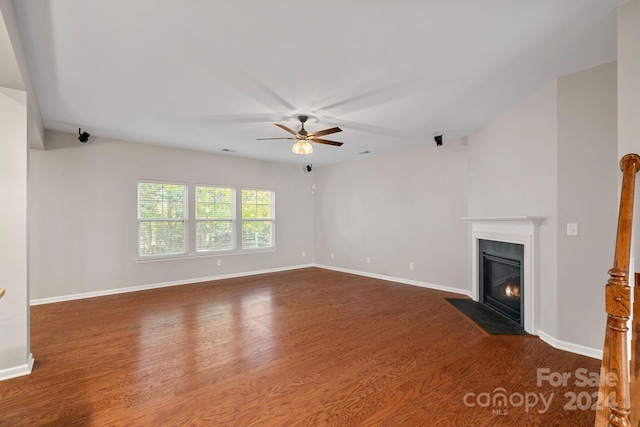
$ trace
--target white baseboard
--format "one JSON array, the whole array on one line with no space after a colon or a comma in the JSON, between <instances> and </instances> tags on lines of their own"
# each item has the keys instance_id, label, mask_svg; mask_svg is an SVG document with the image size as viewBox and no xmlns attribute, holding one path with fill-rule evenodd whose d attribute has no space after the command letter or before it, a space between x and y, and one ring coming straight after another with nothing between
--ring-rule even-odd
<instances>
[{"instance_id":1,"label":"white baseboard","mask_svg":"<svg viewBox=\"0 0 640 427\"><path fill-rule=\"evenodd\" d=\"M294 266L245 272L234 273L230 274L197 278L135 286L82 293L46 298L34 299L29 302L31 306L60 302L118 294L174 286L184 285L210 281L222 280L232 278L242 277L314 267L384 280L459 294L471 297L471 291L457 288L416 281L412 280L370 273L354 270L318 264L306 264Z\"/></svg>"},{"instance_id":2,"label":"white baseboard","mask_svg":"<svg viewBox=\"0 0 640 427\"><path fill-rule=\"evenodd\" d=\"M0 381L2 381L14 378L31 374L33 367L34 363L34 359L32 354L30 353L26 364L16 366L11 368L7 368L0 371Z\"/></svg>"},{"instance_id":3,"label":"white baseboard","mask_svg":"<svg viewBox=\"0 0 640 427\"><path fill-rule=\"evenodd\" d=\"M373 278L421 287L469 296L471 299L471 290L457 288L439 285L429 283L394 277L382 275L337 267L319 264L314 265L319 268L336 271Z\"/></svg>"},{"instance_id":4,"label":"white baseboard","mask_svg":"<svg viewBox=\"0 0 640 427\"><path fill-rule=\"evenodd\" d=\"M60 302L89 298L153 289L174 286L193 284L203 282L212 281L263 274L313 267L315 265L309 264L269 269L228 274L215 276L187 279L175 281L135 286L111 289L100 291L90 292L38 299L34 299L29 302L31 306Z\"/></svg>"},{"instance_id":5,"label":"white baseboard","mask_svg":"<svg viewBox=\"0 0 640 427\"><path fill-rule=\"evenodd\" d=\"M560 340L544 332L545 331L538 330L537 333L541 340L545 342L555 348L566 351L601 360L602 358L602 350L568 342Z\"/></svg>"}]
</instances>

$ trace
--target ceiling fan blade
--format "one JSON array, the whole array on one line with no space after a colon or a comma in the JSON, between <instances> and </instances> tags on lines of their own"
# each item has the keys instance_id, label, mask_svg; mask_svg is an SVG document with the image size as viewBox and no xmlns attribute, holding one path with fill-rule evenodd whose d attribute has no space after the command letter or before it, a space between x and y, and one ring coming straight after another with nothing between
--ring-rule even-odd
<instances>
[{"instance_id":1,"label":"ceiling fan blade","mask_svg":"<svg viewBox=\"0 0 640 427\"><path fill-rule=\"evenodd\" d=\"M401 130L388 128L375 125L367 124L359 122L349 121L342 118L338 119L325 115L321 115L323 116L318 116L319 119L331 121L335 122L339 120L343 126L348 127L348 130L355 130L368 133L372 133L376 135L389 137L390 138L405 138L408 136L407 132Z\"/></svg>"},{"instance_id":2,"label":"ceiling fan blade","mask_svg":"<svg viewBox=\"0 0 640 427\"><path fill-rule=\"evenodd\" d=\"M294 140L297 138L283 137L274 137L270 138L258 138L255 140Z\"/></svg>"},{"instance_id":3,"label":"ceiling fan blade","mask_svg":"<svg viewBox=\"0 0 640 427\"><path fill-rule=\"evenodd\" d=\"M293 135L295 135L298 133L285 126L280 124L274 124L277 126Z\"/></svg>"},{"instance_id":4,"label":"ceiling fan blade","mask_svg":"<svg viewBox=\"0 0 640 427\"><path fill-rule=\"evenodd\" d=\"M309 136L313 136L317 137L318 136L322 136L339 132L343 131L342 130L342 129L338 127L334 127L332 128L323 130L315 132L309 133Z\"/></svg>"},{"instance_id":5,"label":"ceiling fan blade","mask_svg":"<svg viewBox=\"0 0 640 427\"><path fill-rule=\"evenodd\" d=\"M315 137L309 137L308 139L311 141L318 143L331 145L336 146L340 146L344 144L341 142L337 142L323 139Z\"/></svg>"}]
</instances>

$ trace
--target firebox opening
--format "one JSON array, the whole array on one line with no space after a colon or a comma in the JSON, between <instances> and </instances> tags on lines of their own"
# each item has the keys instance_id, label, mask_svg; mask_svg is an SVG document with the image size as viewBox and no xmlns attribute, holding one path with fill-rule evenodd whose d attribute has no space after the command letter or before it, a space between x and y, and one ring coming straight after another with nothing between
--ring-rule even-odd
<instances>
[{"instance_id":1,"label":"firebox opening","mask_svg":"<svg viewBox=\"0 0 640 427\"><path fill-rule=\"evenodd\" d=\"M480 240L479 246L479 266L480 302L488 306L521 325L524 325L523 318L523 280L522 270L524 254L524 245L486 240Z\"/></svg>"}]
</instances>

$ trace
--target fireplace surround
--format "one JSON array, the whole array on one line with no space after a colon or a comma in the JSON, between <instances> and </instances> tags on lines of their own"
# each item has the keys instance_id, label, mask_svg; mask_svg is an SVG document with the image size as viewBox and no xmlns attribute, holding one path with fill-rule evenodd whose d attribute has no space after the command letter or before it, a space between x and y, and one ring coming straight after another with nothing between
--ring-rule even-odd
<instances>
[{"instance_id":1,"label":"fireplace surround","mask_svg":"<svg viewBox=\"0 0 640 427\"><path fill-rule=\"evenodd\" d=\"M480 272L479 264L481 257L479 246L480 240L487 240L522 245L523 252L521 274L522 285L524 289L521 293L521 324L526 331L531 334L537 334L537 306L539 291L539 264L538 260L539 254L539 226L544 217L522 216L514 217L465 217L461 219L471 222L471 281L472 287L471 292L472 298L476 301L481 301L479 276Z\"/></svg>"}]
</instances>

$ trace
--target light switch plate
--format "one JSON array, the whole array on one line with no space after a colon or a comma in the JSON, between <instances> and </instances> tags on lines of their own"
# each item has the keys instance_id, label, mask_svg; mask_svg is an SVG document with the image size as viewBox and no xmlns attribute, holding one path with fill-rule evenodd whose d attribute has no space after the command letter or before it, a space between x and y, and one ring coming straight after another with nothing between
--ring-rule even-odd
<instances>
[{"instance_id":1,"label":"light switch plate","mask_svg":"<svg viewBox=\"0 0 640 427\"><path fill-rule=\"evenodd\" d=\"M578 223L567 223L567 236L578 236Z\"/></svg>"}]
</instances>

